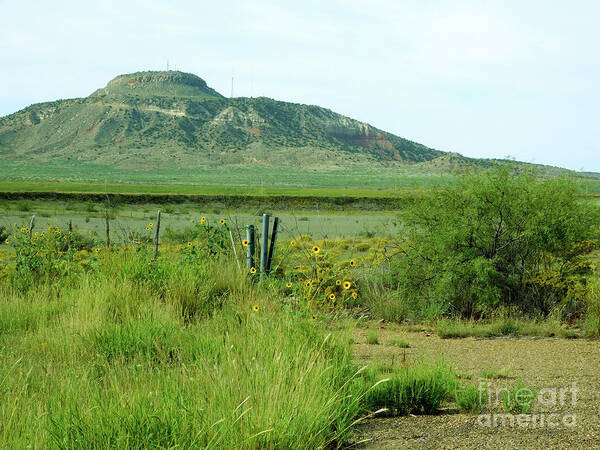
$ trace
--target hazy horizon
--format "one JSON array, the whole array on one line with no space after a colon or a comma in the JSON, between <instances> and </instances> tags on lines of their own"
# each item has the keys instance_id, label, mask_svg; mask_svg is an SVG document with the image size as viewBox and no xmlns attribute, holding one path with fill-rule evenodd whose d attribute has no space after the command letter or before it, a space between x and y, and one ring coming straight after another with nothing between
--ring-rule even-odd
<instances>
[{"instance_id":1,"label":"hazy horizon","mask_svg":"<svg viewBox=\"0 0 600 450\"><path fill-rule=\"evenodd\" d=\"M511 156L522 161L600 172L599 147L600 136L595 117L599 94L597 83L600 73L598 42L600 33L594 22L600 6L588 0L559 5L544 2L470 1L397 2L387 1L280 2L168 2L154 0L85 4L68 0L34 5L0 1L6 22L0 33L0 54L4 63L0 79L0 116L8 115L34 103L88 95L119 74L149 70L175 69L196 74L228 98L234 76L234 96L267 96L278 100L319 105L430 147L471 157L500 158Z\"/></svg>"}]
</instances>

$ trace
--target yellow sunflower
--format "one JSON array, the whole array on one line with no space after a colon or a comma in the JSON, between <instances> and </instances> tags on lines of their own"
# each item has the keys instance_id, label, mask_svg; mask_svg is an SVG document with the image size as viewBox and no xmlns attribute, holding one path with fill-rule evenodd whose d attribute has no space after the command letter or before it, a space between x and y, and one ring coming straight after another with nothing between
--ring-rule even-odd
<instances>
[{"instance_id":1,"label":"yellow sunflower","mask_svg":"<svg viewBox=\"0 0 600 450\"><path fill-rule=\"evenodd\" d=\"M356 265L356 261L353 259L352 258L349 262L350 266L353 267Z\"/></svg>"},{"instance_id":2,"label":"yellow sunflower","mask_svg":"<svg viewBox=\"0 0 600 450\"><path fill-rule=\"evenodd\" d=\"M345 281L343 284L343 288L347 290L348 289L351 287L351 282L349 281Z\"/></svg>"},{"instance_id":3,"label":"yellow sunflower","mask_svg":"<svg viewBox=\"0 0 600 450\"><path fill-rule=\"evenodd\" d=\"M8 245L10 244L10 240L8 239L9 238L5 239L5 244Z\"/></svg>"},{"instance_id":4,"label":"yellow sunflower","mask_svg":"<svg viewBox=\"0 0 600 450\"><path fill-rule=\"evenodd\" d=\"M316 320L317 318L315 314L312 314L311 316L311 320Z\"/></svg>"},{"instance_id":5,"label":"yellow sunflower","mask_svg":"<svg viewBox=\"0 0 600 450\"><path fill-rule=\"evenodd\" d=\"M242 243L243 247L247 247L249 244L248 240L243 240Z\"/></svg>"},{"instance_id":6,"label":"yellow sunflower","mask_svg":"<svg viewBox=\"0 0 600 450\"><path fill-rule=\"evenodd\" d=\"M296 244L297 244L295 240L291 240L290 245L292 246L296 246Z\"/></svg>"},{"instance_id":7,"label":"yellow sunflower","mask_svg":"<svg viewBox=\"0 0 600 450\"><path fill-rule=\"evenodd\" d=\"M313 246L312 250L314 254L318 254L320 252L320 248L317 246Z\"/></svg>"},{"instance_id":8,"label":"yellow sunflower","mask_svg":"<svg viewBox=\"0 0 600 450\"><path fill-rule=\"evenodd\" d=\"M260 309L259 305L257 304L255 304L252 308L252 309L254 312L258 312Z\"/></svg>"},{"instance_id":9,"label":"yellow sunflower","mask_svg":"<svg viewBox=\"0 0 600 450\"><path fill-rule=\"evenodd\" d=\"M353 299L357 299L358 295L356 291L353 291L351 295Z\"/></svg>"},{"instance_id":10,"label":"yellow sunflower","mask_svg":"<svg viewBox=\"0 0 600 450\"><path fill-rule=\"evenodd\" d=\"M305 284L307 288L313 287L312 286L312 282L311 280L307 280Z\"/></svg>"},{"instance_id":11,"label":"yellow sunflower","mask_svg":"<svg viewBox=\"0 0 600 450\"><path fill-rule=\"evenodd\" d=\"M329 299L331 300L335 300L336 297L334 293L330 293L329 295Z\"/></svg>"},{"instance_id":12,"label":"yellow sunflower","mask_svg":"<svg viewBox=\"0 0 600 450\"><path fill-rule=\"evenodd\" d=\"M337 279L335 284L338 286L340 286L342 284L341 280Z\"/></svg>"},{"instance_id":13,"label":"yellow sunflower","mask_svg":"<svg viewBox=\"0 0 600 450\"><path fill-rule=\"evenodd\" d=\"M251 267L250 269L250 273L253 274L257 273L256 272L256 268L255 267Z\"/></svg>"},{"instance_id":14,"label":"yellow sunflower","mask_svg":"<svg viewBox=\"0 0 600 450\"><path fill-rule=\"evenodd\" d=\"M187 245L190 247L193 245L192 242L188 242Z\"/></svg>"},{"instance_id":15,"label":"yellow sunflower","mask_svg":"<svg viewBox=\"0 0 600 450\"><path fill-rule=\"evenodd\" d=\"M202 216L200 220L200 223L203 224L206 222L206 217Z\"/></svg>"},{"instance_id":16,"label":"yellow sunflower","mask_svg":"<svg viewBox=\"0 0 600 450\"><path fill-rule=\"evenodd\" d=\"M286 285L287 288L291 288L292 286L292 282L287 282Z\"/></svg>"},{"instance_id":17,"label":"yellow sunflower","mask_svg":"<svg viewBox=\"0 0 600 450\"><path fill-rule=\"evenodd\" d=\"M219 223L222 225L224 225L226 222L226 220L224 219L220 219Z\"/></svg>"}]
</instances>

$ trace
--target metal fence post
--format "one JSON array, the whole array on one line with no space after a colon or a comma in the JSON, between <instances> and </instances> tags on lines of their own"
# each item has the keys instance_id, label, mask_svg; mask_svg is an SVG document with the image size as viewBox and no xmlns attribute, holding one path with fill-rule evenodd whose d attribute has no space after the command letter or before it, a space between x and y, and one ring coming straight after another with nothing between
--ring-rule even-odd
<instances>
[{"instance_id":1,"label":"metal fence post","mask_svg":"<svg viewBox=\"0 0 600 450\"><path fill-rule=\"evenodd\" d=\"M278 217L275 217L274 220L272 233L270 246L268 255L267 266L267 275L270 274L272 266L273 257L277 235L279 219Z\"/></svg>"},{"instance_id":2,"label":"metal fence post","mask_svg":"<svg viewBox=\"0 0 600 450\"><path fill-rule=\"evenodd\" d=\"M261 241L262 239L261 246L260 263L261 277L265 277L267 269L268 247L269 241L268 242L269 226L269 214L263 214L262 232Z\"/></svg>"}]
</instances>

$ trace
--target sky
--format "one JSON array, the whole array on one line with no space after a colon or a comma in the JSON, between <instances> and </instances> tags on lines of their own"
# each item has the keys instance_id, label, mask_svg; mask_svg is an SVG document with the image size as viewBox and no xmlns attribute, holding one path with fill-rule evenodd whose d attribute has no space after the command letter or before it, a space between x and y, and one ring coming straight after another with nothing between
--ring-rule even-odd
<instances>
[{"instance_id":1,"label":"sky","mask_svg":"<svg viewBox=\"0 0 600 450\"><path fill-rule=\"evenodd\" d=\"M169 68L194 73L226 96L236 96L265 96L284 101L319 105L427 146L472 157L507 158L600 173L600 131L598 109L600 102L600 30L600 3L593 0L550 1L546 0L422 0L182 1L138 0L102 1L28 1L0 0L0 117L32 104L50 100L87 96L119 74Z\"/></svg>"}]
</instances>

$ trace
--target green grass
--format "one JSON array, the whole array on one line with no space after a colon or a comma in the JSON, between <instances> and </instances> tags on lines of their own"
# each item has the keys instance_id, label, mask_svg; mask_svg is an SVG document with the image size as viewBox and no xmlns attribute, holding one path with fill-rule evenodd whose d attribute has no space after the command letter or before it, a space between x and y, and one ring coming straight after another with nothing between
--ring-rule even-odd
<instances>
[{"instance_id":1,"label":"green grass","mask_svg":"<svg viewBox=\"0 0 600 450\"><path fill-rule=\"evenodd\" d=\"M394 212L378 211L369 212L304 210L300 211L256 209L252 210L234 209L226 209L189 203L167 205L147 204L129 204L117 205L110 210L112 236L113 242L123 242L132 231L144 231L148 222L155 222L158 209L162 211L161 235L164 242L188 242L192 218L197 220L203 215L212 223L216 223L224 216L233 227L239 227L242 233L246 224L254 224L259 230L263 211L280 218L280 238L285 239L296 238L301 235L308 235L318 238L364 237L371 235L390 236L400 231L400 224ZM70 220L75 231L103 243L105 239L105 210L103 205L90 202L47 200L24 200L18 201L0 200L0 207L5 212L0 218L0 225L10 230L16 222L17 226L28 225L32 215L36 214L36 226L38 230L57 224L66 229Z\"/></svg>"},{"instance_id":2,"label":"green grass","mask_svg":"<svg viewBox=\"0 0 600 450\"><path fill-rule=\"evenodd\" d=\"M457 387L457 381L454 373L443 365L431 366L417 365L406 369L398 368L391 374L385 378L386 382L381 382L367 392L365 400L370 410L386 409L389 414L403 415L412 414L430 414L435 412L439 409L443 402L448 400Z\"/></svg>"},{"instance_id":3,"label":"green grass","mask_svg":"<svg viewBox=\"0 0 600 450\"><path fill-rule=\"evenodd\" d=\"M392 345L399 348L402 348L406 349L411 347L410 343L406 340L401 338L396 338L390 341L391 346Z\"/></svg>"},{"instance_id":4,"label":"green grass","mask_svg":"<svg viewBox=\"0 0 600 450\"><path fill-rule=\"evenodd\" d=\"M457 388L454 395L457 408L460 412L472 414L478 414L481 412L484 405L487 401L487 390L485 386L468 385L466 386L461 386Z\"/></svg>"},{"instance_id":5,"label":"green grass","mask_svg":"<svg viewBox=\"0 0 600 450\"><path fill-rule=\"evenodd\" d=\"M370 345L378 345L379 343L379 337L377 332L371 330L367 332L366 343Z\"/></svg>"},{"instance_id":6,"label":"green grass","mask_svg":"<svg viewBox=\"0 0 600 450\"><path fill-rule=\"evenodd\" d=\"M459 319L440 319L435 323L434 328L436 334L442 338L451 338L482 337L486 338L508 336L530 336L551 337L574 338L583 337L584 333L578 329L568 327L561 323L557 318L551 317L544 320L533 320L524 318L512 319L495 319L487 321L479 321Z\"/></svg>"},{"instance_id":7,"label":"green grass","mask_svg":"<svg viewBox=\"0 0 600 450\"><path fill-rule=\"evenodd\" d=\"M528 414L531 410L533 404L536 398L536 391L532 388L526 385L519 379L512 389L503 390L503 408L507 413L518 414Z\"/></svg>"},{"instance_id":8,"label":"green grass","mask_svg":"<svg viewBox=\"0 0 600 450\"><path fill-rule=\"evenodd\" d=\"M0 290L0 415L0 445L13 448L56 446L74 448L169 447L222 447L321 448L342 439L360 409L355 402L361 386L350 392L348 383L357 369L352 365L347 345L325 333L318 323L281 314L261 290L245 283L234 267L227 266L218 279L208 276L196 288L183 281L184 268L168 293L162 294L146 282L137 282L126 273L134 273L115 256L111 261L115 277L92 275L53 286L42 286L22 295L5 286ZM214 292L222 301L219 308L204 295L205 313L190 321L181 306L192 299L186 295L188 288ZM261 305L258 314L251 311L254 301Z\"/></svg>"},{"instance_id":9,"label":"green grass","mask_svg":"<svg viewBox=\"0 0 600 450\"><path fill-rule=\"evenodd\" d=\"M175 247L165 248L156 262L144 246L120 247L89 253L81 251L76 256L48 249L51 242L63 242L60 232L48 230L44 240L31 242L25 237L21 248L37 250L17 257L29 263L19 266L9 259L0 261L0 446L10 448L141 448L331 448L349 441L355 422L391 404L393 413L433 413L447 397L454 376L446 368L410 367L394 372L390 384L375 369L357 367L352 361L349 340L343 333L328 334L325 323L312 318L312 309L286 309L273 285L256 282L225 255L191 259Z\"/></svg>"},{"instance_id":10,"label":"green grass","mask_svg":"<svg viewBox=\"0 0 600 450\"><path fill-rule=\"evenodd\" d=\"M129 169L118 168L114 166L88 163L51 162L44 164L29 162L4 161L0 173L0 191L73 192L168 194L260 195L388 197L424 187L443 186L456 181L453 175L429 173L408 168L371 168L367 167L312 170L292 168L279 168L248 166L243 165L226 167L212 166L193 168Z\"/></svg>"},{"instance_id":11,"label":"green grass","mask_svg":"<svg viewBox=\"0 0 600 450\"><path fill-rule=\"evenodd\" d=\"M506 369L495 369L491 368L486 370L481 373L481 377L487 379L505 379L509 378L509 371Z\"/></svg>"}]
</instances>

